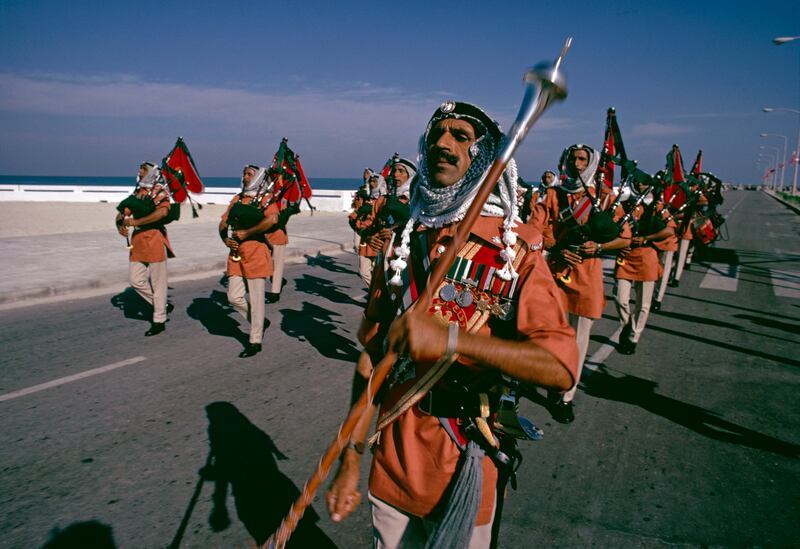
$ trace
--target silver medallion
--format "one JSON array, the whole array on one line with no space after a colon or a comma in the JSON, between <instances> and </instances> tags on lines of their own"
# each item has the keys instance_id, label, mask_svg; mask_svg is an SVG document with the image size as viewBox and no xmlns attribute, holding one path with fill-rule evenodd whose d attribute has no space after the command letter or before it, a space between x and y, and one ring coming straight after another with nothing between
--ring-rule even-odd
<instances>
[{"instance_id":1,"label":"silver medallion","mask_svg":"<svg viewBox=\"0 0 800 549\"><path fill-rule=\"evenodd\" d=\"M474 299L471 291L465 289L458 293L455 299L456 303L462 308L467 308L473 303Z\"/></svg>"},{"instance_id":2,"label":"silver medallion","mask_svg":"<svg viewBox=\"0 0 800 549\"><path fill-rule=\"evenodd\" d=\"M451 302L456 298L457 292L456 287L452 284L448 283L441 288L439 292L439 296L443 301L447 302Z\"/></svg>"},{"instance_id":3,"label":"silver medallion","mask_svg":"<svg viewBox=\"0 0 800 549\"><path fill-rule=\"evenodd\" d=\"M449 113L454 111L456 107L456 102L452 100L448 100L444 102L443 102L441 106L440 107L440 111L443 113Z\"/></svg>"}]
</instances>

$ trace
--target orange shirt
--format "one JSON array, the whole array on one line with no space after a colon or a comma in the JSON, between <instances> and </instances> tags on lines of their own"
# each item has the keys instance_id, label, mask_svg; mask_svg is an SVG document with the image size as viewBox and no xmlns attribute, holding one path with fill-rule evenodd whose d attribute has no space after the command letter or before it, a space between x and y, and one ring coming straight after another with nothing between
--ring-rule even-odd
<instances>
[{"instance_id":1,"label":"orange shirt","mask_svg":"<svg viewBox=\"0 0 800 549\"><path fill-rule=\"evenodd\" d=\"M259 234L239 243L238 254L242 260L237 262L232 259L233 254L229 254L227 262L227 276L238 276L249 279L270 277L273 272L272 258L263 234ZM234 204L240 200L238 194L231 201L228 207L222 216L222 221L227 223L229 213ZM278 208L276 204L270 204L263 213L265 217L278 213ZM241 199L243 204L249 204L254 198L246 196ZM266 203L268 199L264 197L261 203Z\"/></svg>"},{"instance_id":2,"label":"orange shirt","mask_svg":"<svg viewBox=\"0 0 800 549\"><path fill-rule=\"evenodd\" d=\"M166 228L149 228L141 229L137 227L133 232L129 257L130 262L152 263L166 261L166 259L175 257L168 239ZM169 200L165 192L160 185L155 185L153 190L155 195L155 201L159 201L155 209L164 208L169 210L170 206ZM149 194L150 190L141 188L136 193L136 197L143 197ZM126 208L125 215L131 215Z\"/></svg>"},{"instance_id":3,"label":"orange shirt","mask_svg":"<svg viewBox=\"0 0 800 549\"><path fill-rule=\"evenodd\" d=\"M659 279L661 272L661 267L659 263L657 250L648 243L643 246L634 248L620 260L619 258L615 264L615 269L614 278L618 279L636 281L654 281ZM634 219L639 219L644 212L644 207L640 204L635 209L633 215Z\"/></svg>"},{"instance_id":4,"label":"orange shirt","mask_svg":"<svg viewBox=\"0 0 800 549\"><path fill-rule=\"evenodd\" d=\"M422 517L428 516L442 499L456 472L460 454L459 448L442 427L438 418L425 414L415 405L383 430L374 454L369 489L375 496L408 513ZM516 324L491 321L479 328L478 334L495 335L501 324L510 324L513 338L530 341L550 352L575 379L577 372L577 349L573 331L566 323L564 306L547 265L539 251L529 251L516 269L520 276ZM389 324L394 317L394 309L389 301L385 275L382 265L377 265L373 275L372 293L366 316ZM497 471L490 458L486 457L483 462L483 482L481 506L477 519L477 525L487 524L492 517ZM496 255L502 250L494 241L502 236L502 218L480 217L473 228L471 240L480 242ZM449 245L455 230L455 224L435 231L429 240L431 262L440 256L439 245ZM382 410L386 410L400 398L416 380L411 380L389 388L382 400ZM476 366L468 366L457 363L450 370L457 369L467 377L488 376L495 380L499 377L496 372ZM519 237L530 247L541 242L541 234L527 224L517 227ZM416 376L422 375L430 365L416 365Z\"/></svg>"},{"instance_id":5,"label":"orange shirt","mask_svg":"<svg viewBox=\"0 0 800 549\"><path fill-rule=\"evenodd\" d=\"M566 297L568 310L571 314L596 319L600 318L606 303L603 285L602 261L600 257L586 258L579 264L570 268L554 254L549 257L550 267L555 275L569 275L570 283L568 284L557 278L556 282ZM573 226L570 220L561 221L559 216L560 208L558 192L562 192L557 187L548 189L545 199L536 206L531 224L540 229L544 235L546 248L556 245L556 241L566 237L568 229ZM602 187L601 209L606 210L612 206L614 201L613 197L607 187ZM573 208L584 198L585 192L581 190L575 193L565 193L568 205ZM617 206L613 216L614 221L619 221L624 215L623 207ZM630 238L630 228L626 222L618 237Z\"/></svg>"}]
</instances>

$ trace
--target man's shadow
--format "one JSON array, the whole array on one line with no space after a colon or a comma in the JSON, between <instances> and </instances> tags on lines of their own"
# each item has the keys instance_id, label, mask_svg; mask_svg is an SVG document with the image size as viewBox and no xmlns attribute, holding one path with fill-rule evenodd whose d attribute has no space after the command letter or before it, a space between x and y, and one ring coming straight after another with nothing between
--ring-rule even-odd
<instances>
[{"instance_id":1,"label":"man's shadow","mask_svg":"<svg viewBox=\"0 0 800 549\"><path fill-rule=\"evenodd\" d=\"M114 307L120 309L123 313L125 318L147 321L151 321L153 314L153 308L138 294L130 286L120 293L113 296L110 301Z\"/></svg>"},{"instance_id":2,"label":"man's shadow","mask_svg":"<svg viewBox=\"0 0 800 549\"><path fill-rule=\"evenodd\" d=\"M305 255L307 265L311 267L319 267L332 272L351 274L355 275L359 273L338 263L333 257L324 255L318 252L316 256Z\"/></svg>"},{"instance_id":3,"label":"man's shadow","mask_svg":"<svg viewBox=\"0 0 800 549\"><path fill-rule=\"evenodd\" d=\"M225 337L231 337L241 343L244 348L249 341L249 335L241 330L240 323L230 316L237 313L229 306L226 293L214 289L207 298L195 298L187 309L187 314L192 318L201 322L204 327L210 334ZM265 330L269 323L265 318Z\"/></svg>"},{"instance_id":4,"label":"man's shadow","mask_svg":"<svg viewBox=\"0 0 800 549\"><path fill-rule=\"evenodd\" d=\"M76 522L63 529L56 528L52 531L49 539L40 549L117 549L113 536L112 528L96 520L89 521Z\"/></svg>"},{"instance_id":5,"label":"man's shadow","mask_svg":"<svg viewBox=\"0 0 800 549\"><path fill-rule=\"evenodd\" d=\"M278 449L268 435L251 422L230 402L215 402L206 406L210 452L208 464L199 471L202 479L214 482L215 488L212 496L213 508L208 522L215 533L225 529L231 524L227 509L227 492L230 485L237 515L247 530L260 547L277 529L300 493L296 485L278 469L276 459L283 460L287 459ZM317 525L319 517L313 508L309 507L289 540L287 547L308 548L335 548L335 545Z\"/></svg>"},{"instance_id":6,"label":"man's shadow","mask_svg":"<svg viewBox=\"0 0 800 549\"><path fill-rule=\"evenodd\" d=\"M340 290L346 287L335 283L328 280L307 274L304 274L302 279L295 279L296 291L322 297L336 303L363 306L363 302L357 301Z\"/></svg>"},{"instance_id":7,"label":"man's shadow","mask_svg":"<svg viewBox=\"0 0 800 549\"><path fill-rule=\"evenodd\" d=\"M627 374L618 377L611 375L605 367L601 367L581 382L585 393L599 398L632 404L692 430L701 435L717 440L749 447L795 458L800 457L800 446L745 428L723 419L714 412L661 395L656 393L659 383Z\"/></svg>"},{"instance_id":8,"label":"man's shadow","mask_svg":"<svg viewBox=\"0 0 800 549\"><path fill-rule=\"evenodd\" d=\"M337 325L344 322L334 320L339 314L307 302L303 302L302 310L280 309L282 316L281 328L288 336L307 341L325 357L355 363L359 356L359 350L353 341L336 333Z\"/></svg>"}]
</instances>

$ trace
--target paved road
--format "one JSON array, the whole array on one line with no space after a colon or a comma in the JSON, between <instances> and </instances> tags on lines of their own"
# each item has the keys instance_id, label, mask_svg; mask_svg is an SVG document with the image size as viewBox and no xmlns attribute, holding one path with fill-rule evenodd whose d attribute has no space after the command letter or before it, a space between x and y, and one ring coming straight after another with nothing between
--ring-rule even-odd
<instances>
[{"instance_id":1,"label":"paved road","mask_svg":"<svg viewBox=\"0 0 800 549\"><path fill-rule=\"evenodd\" d=\"M211 415L216 426L240 427L227 443L237 456L260 456L258 463L238 462L236 471L257 491L275 497L303 484L343 416L356 352L355 330L361 311L363 290L353 272L353 256L315 257L287 269L287 292L282 302L268 307L267 340L281 349L281 355L236 359L244 341L233 314L226 311L221 276L172 284L171 299L176 306L164 337L142 338L147 325L133 295L125 293L28 307L3 312L0 318L0 538L4 547L40 546L52 528L92 518L112 526L119 547L168 547L188 510L192 510L181 536L180 547L247 547L248 534L237 517L232 496L226 499L232 525L217 533L209 525L214 485L207 481L191 505L209 449L207 404L229 402L240 414ZM525 444L519 490L509 495L500 546L579 547L733 547L800 545L800 483L798 393L800 386L800 224L797 216L759 192L728 192L724 206L732 239L696 259L679 287L669 291L661 314L654 315L635 355L626 358L612 351L617 322L611 303L593 333L589 372L577 397L577 422L567 426L554 423L533 391L523 413L545 429L545 441ZM366 506L344 525L331 524L317 500L320 529L339 547L367 547L370 531ZM91 375L54 387L41 385L84 373ZM272 460L270 441L288 460Z\"/></svg>"}]
</instances>

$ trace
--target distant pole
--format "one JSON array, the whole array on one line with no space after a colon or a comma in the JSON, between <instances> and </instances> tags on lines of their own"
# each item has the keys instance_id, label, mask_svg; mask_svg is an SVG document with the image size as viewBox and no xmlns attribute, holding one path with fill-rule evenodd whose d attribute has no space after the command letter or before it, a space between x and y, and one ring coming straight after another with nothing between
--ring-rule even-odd
<instances>
[{"instance_id":1,"label":"distant pole","mask_svg":"<svg viewBox=\"0 0 800 549\"><path fill-rule=\"evenodd\" d=\"M783 138L784 142L783 153L783 160L781 166L780 186L782 190L784 187L784 177L786 165L786 158L788 146L788 137L780 134L765 133L761 133L760 136L763 137L771 137L769 136L779 137Z\"/></svg>"},{"instance_id":2,"label":"distant pole","mask_svg":"<svg viewBox=\"0 0 800 549\"><path fill-rule=\"evenodd\" d=\"M798 167L800 163L800 116L798 118L798 130L797 145L795 149L794 159L794 169L792 189L791 193L794 197L797 193ZM762 112L779 112L777 111L794 113L800 115L800 111L800 110L787 108L782 108L764 107Z\"/></svg>"},{"instance_id":3,"label":"distant pole","mask_svg":"<svg viewBox=\"0 0 800 549\"><path fill-rule=\"evenodd\" d=\"M773 182L772 186L773 190L777 189L777 172L778 164L780 157L780 148L772 146L767 146L761 145L763 146L758 147L763 150L766 149L770 149L775 151L774 161Z\"/></svg>"}]
</instances>

